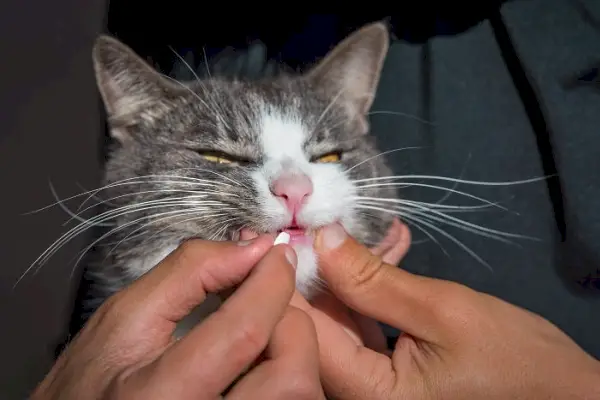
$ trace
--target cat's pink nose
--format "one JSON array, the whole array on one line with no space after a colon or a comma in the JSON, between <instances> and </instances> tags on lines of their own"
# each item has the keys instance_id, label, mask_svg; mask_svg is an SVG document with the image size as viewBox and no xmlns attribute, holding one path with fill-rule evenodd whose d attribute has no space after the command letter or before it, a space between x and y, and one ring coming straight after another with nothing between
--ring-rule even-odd
<instances>
[{"instance_id":1,"label":"cat's pink nose","mask_svg":"<svg viewBox=\"0 0 600 400\"><path fill-rule=\"evenodd\" d=\"M313 193L313 186L309 177L303 174L294 174L284 173L273 182L271 186L271 192L276 196L282 199L290 211L294 213L298 212L306 200Z\"/></svg>"}]
</instances>

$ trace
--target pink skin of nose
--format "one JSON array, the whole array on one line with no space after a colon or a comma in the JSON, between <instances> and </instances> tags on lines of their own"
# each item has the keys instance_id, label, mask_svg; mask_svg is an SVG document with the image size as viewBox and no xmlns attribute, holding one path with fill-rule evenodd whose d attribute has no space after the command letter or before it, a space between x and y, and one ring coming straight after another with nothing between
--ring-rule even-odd
<instances>
[{"instance_id":1,"label":"pink skin of nose","mask_svg":"<svg viewBox=\"0 0 600 400\"><path fill-rule=\"evenodd\" d=\"M293 174L285 173L278 177L271 185L271 192L277 197L282 199L285 203L287 207L292 213L295 220L295 214L299 212L303 204L313 191L313 186L309 177L304 174Z\"/></svg>"}]
</instances>

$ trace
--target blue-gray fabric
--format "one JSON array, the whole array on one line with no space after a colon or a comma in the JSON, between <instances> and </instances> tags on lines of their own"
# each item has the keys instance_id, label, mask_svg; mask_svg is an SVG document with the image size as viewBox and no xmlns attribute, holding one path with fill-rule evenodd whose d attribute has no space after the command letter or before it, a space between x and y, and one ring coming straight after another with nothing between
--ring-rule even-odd
<instances>
[{"instance_id":1,"label":"blue-gray fabric","mask_svg":"<svg viewBox=\"0 0 600 400\"><path fill-rule=\"evenodd\" d=\"M600 357L600 302L593 292L599 290L597 284L581 282L589 275L598 277L600 247L595 243L600 231L600 208L596 200L600 194L600 93L598 86L584 85L575 89L566 89L563 81L600 59L600 32L583 23L581 16L569 3L558 0L544 0L505 4L501 15L545 115L565 205L566 236L563 240L557 226L554 209L545 182L508 187L456 187L501 203L519 215L502 212L482 212L468 216L469 221L488 227L538 237L541 242L517 241L522 247L515 247L451 229L447 229L486 260L493 269L493 273L477 263L458 247L442 241L450 259L431 241L414 246L402 266L411 271L461 282L543 315L559 326L596 357ZM430 40L429 61L422 58L423 47L396 43L391 48L374 110L398 111L414 115L427 114L435 126L427 126L406 118L383 115L373 116L373 129L385 149L417 145L427 147L407 159L397 155L393 161L396 173L444 175L484 181L520 180L544 175L539 148L522 100L507 68L489 20L461 35ZM430 70L428 81L429 92L424 92L422 76L428 62ZM416 189L407 196L414 199L430 198L423 190ZM600 8L596 7L596 15L600 17Z\"/></svg>"}]
</instances>

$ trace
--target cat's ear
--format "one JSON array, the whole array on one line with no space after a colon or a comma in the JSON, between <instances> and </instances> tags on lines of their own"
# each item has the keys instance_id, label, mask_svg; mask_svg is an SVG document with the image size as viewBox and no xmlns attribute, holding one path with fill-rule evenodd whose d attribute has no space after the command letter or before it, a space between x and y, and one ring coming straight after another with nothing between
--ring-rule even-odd
<instances>
[{"instance_id":1,"label":"cat's ear","mask_svg":"<svg viewBox=\"0 0 600 400\"><path fill-rule=\"evenodd\" d=\"M309 71L306 76L316 85L328 88L332 95L337 96L335 101L341 101L349 110L363 125L363 131L368 131L368 125L366 116L373 102L379 81L383 65L389 46L389 33L385 24L380 22L367 25L351 34L327 54L325 58Z\"/></svg>"},{"instance_id":2,"label":"cat's ear","mask_svg":"<svg viewBox=\"0 0 600 400\"><path fill-rule=\"evenodd\" d=\"M150 109L162 99L178 89L173 83L169 81L138 56L133 50L116 39L103 35L97 39L93 49L93 61L97 84L103 100L110 121L113 126L112 133L119 139L124 139L126 126L132 124L141 117L144 111Z\"/></svg>"}]
</instances>

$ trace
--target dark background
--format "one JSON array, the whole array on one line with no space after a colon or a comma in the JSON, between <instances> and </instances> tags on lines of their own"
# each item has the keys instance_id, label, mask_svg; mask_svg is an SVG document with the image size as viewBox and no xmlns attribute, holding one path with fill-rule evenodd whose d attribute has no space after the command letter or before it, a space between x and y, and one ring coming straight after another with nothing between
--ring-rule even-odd
<instances>
[{"instance_id":1,"label":"dark background","mask_svg":"<svg viewBox=\"0 0 600 400\"><path fill-rule=\"evenodd\" d=\"M0 2L0 52L2 60L0 67L0 177L2 197L0 211L1 230L0 261L0 398L9 400L26 398L26 394L47 370L52 360L56 343L61 340L70 314L71 298L75 288L74 281L70 278L72 257L84 243L77 239L37 274L25 279L13 290L14 284L28 265L64 231L65 213L56 207L35 215L23 214L54 202L47 182L51 179L60 195L65 196L77 192L76 182L89 189L98 186L101 175L100 153L103 130L90 57L91 47L95 38L104 28L107 3L103 0L80 0L38 1L7 0Z\"/></svg>"},{"instance_id":2,"label":"dark background","mask_svg":"<svg viewBox=\"0 0 600 400\"><path fill-rule=\"evenodd\" d=\"M0 179L3 195L0 210L3 226L0 250L0 312L2 331L0 374L0 393L2 398L11 399L23 398L47 370L52 361L56 346L64 340L81 270L71 276L72 258L82 246L84 238L77 239L60 252L38 273L25 278L13 289L14 284L26 267L66 229L62 226L67 217L58 207L25 217L24 213L54 202L48 184L50 179L62 198L82 190L78 185L88 189L98 186L104 154L105 132L102 109L94 82L90 54L94 39L101 32L110 32L166 70L171 68L174 58L169 45L180 51L205 49L209 57L228 45L242 48L258 38L268 46L270 56L298 69L324 55L336 42L364 23L385 18L390 24L397 41L421 44L433 35L448 36L463 32L489 16L495 21L498 41L503 42L503 31L495 10L500 2L444 2L442 7L433 2L422 1L393 15L361 13L357 15L312 15L286 11L279 14L240 12L238 17L226 12L227 18L214 18L219 14L191 2L171 1L167 4L124 0L111 2L110 11L104 0L78 0L38 1L5 0L0 7L0 48L3 59L0 76ZM556 172L552 149L544 127L545 122L512 47L503 47L504 60L518 86L519 96L525 107L542 160L544 173ZM552 203L551 222L559 240L564 240L565 226L560 183L552 180L546 188ZM559 271L566 285L579 291L577 281L585 275L585 271ZM423 48L422 57L427 57L427 47Z\"/></svg>"},{"instance_id":3,"label":"dark background","mask_svg":"<svg viewBox=\"0 0 600 400\"><path fill-rule=\"evenodd\" d=\"M455 35L464 31L486 18L507 0L493 0L482 2L472 2L465 0L448 2L436 1L404 2L397 14L388 14L381 12L369 12L338 14L307 14L295 11L282 13L259 13L242 11L225 20L204 21L201 15L206 12L201 5L183 0L170 2L171 7L166 8L161 2L152 4L139 0L127 1L112 1L108 17L108 31L132 47L140 54L148 56L165 68L174 61L173 54L168 48L200 50L204 48L209 57L226 47L231 46L242 49L255 40L259 40L267 45L269 58L279 60L295 68L313 62L316 58L324 56L331 47L353 31L366 23L383 20L388 22L393 33L405 42L422 43L433 36Z\"/></svg>"}]
</instances>

